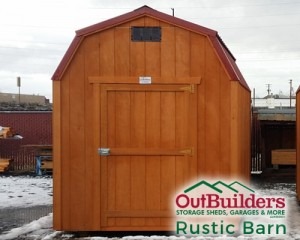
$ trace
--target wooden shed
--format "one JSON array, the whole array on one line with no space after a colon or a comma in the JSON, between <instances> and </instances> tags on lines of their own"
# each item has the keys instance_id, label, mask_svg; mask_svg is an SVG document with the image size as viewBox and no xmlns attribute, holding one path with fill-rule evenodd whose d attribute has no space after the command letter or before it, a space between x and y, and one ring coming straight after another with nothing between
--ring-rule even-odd
<instances>
[{"instance_id":1,"label":"wooden shed","mask_svg":"<svg viewBox=\"0 0 300 240\"><path fill-rule=\"evenodd\" d=\"M250 171L250 91L236 64L233 56L215 31L157 11L146 5L131 12L77 31L74 39L54 74L53 78L54 188L54 228L58 230L84 231L145 230L171 230L172 208L174 193L196 179L217 176L249 179Z\"/></svg>"}]
</instances>

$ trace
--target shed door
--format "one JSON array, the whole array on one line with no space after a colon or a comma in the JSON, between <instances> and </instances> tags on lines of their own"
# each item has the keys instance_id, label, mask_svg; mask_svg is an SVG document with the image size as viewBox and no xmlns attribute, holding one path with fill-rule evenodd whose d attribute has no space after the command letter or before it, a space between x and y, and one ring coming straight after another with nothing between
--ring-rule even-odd
<instances>
[{"instance_id":1,"label":"shed door","mask_svg":"<svg viewBox=\"0 0 300 240\"><path fill-rule=\"evenodd\" d=\"M170 230L174 192L192 178L196 176L196 150L197 128L196 124L197 112L196 101L197 95L193 85L170 85L100 84L100 97L101 117L100 136L101 148L110 148L109 156L100 156L101 166L101 229L106 230L120 229L129 230Z\"/></svg>"}]
</instances>

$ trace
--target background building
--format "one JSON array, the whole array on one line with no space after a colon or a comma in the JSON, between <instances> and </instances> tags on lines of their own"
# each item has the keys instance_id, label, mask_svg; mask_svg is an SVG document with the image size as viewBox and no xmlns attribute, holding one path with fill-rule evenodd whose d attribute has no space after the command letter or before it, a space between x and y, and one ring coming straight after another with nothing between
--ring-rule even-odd
<instances>
[{"instance_id":1,"label":"background building","mask_svg":"<svg viewBox=\"0 0 300 240\"><path fill-rule=\"evenodd\" d=\"M49 104L49 99L48 99L44 96L37 95L21 94L20 95L15 93L0 93L0 103L4 102L7 103L34 103L43 105L48 104Z\"/></svg>"}]
</instances>

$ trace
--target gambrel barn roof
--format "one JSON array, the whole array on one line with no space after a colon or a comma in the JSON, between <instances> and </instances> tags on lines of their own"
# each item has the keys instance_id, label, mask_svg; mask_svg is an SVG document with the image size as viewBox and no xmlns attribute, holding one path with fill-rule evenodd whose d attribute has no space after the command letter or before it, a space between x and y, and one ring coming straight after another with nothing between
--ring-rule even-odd
<instances>
[{"instance_id":1,"label":"gambrel barn roof","mask_svg":"<svg viewBox=\"0 0 300 240\"><path fill-rule=\"evenodd\" d=\"M232 54L226 46L216 31L204 27L184 20L155 10L147 6L144 6L133 11L116 17L76 31L76 35L64 56L53 75L51 80L60 80L65 71L73 57L77 49L85 37L125 23L142 17L147 16L167 23L175 26L181 28L206 36L210 41L214 48L216 53L231 81L239 81L241 85L245 88L250 91L250 90L245 80L236 64L235 60L236 60Z\"/></svg>"}]
</instances>

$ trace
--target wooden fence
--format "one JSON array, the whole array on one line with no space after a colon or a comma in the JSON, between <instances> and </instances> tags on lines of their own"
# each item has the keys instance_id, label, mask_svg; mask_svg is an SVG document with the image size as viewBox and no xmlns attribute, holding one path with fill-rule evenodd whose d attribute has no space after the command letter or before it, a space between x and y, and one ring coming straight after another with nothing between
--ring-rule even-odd
<instances>
[{"instance_id":1,"label":"wooden fence","mask_svg":"<svg viewBox=\"0 0 300 240\"><path fill-rule=\"evenodd\" d=\"M0 139L0 158L8 158L13 160L10 167L10 170L15 171L34 171L36 163L35 156L35 152L32 150L34 149L23 147L30 144L37 144L41 145L48 144L52 144L52 112L35 111L27 112L26 111L20 112L10 111L12 112L0 112L0 126L11 126L15 133L19 134L24 138L20 139Z\"/></svg>"},{"instance_id":2,"label":"wooden fence","mask_svg":"<svg viewBox=\"0 0 300 240\"><path fill-rule=\"evenodd\" d=\"M35 155L33 151L26 148L22 147L22 140L8 139L0 139L1 158L5 158L12 159L9 170L14 171L34 171L35 169Z\"/></svg>"}]
</instances>

